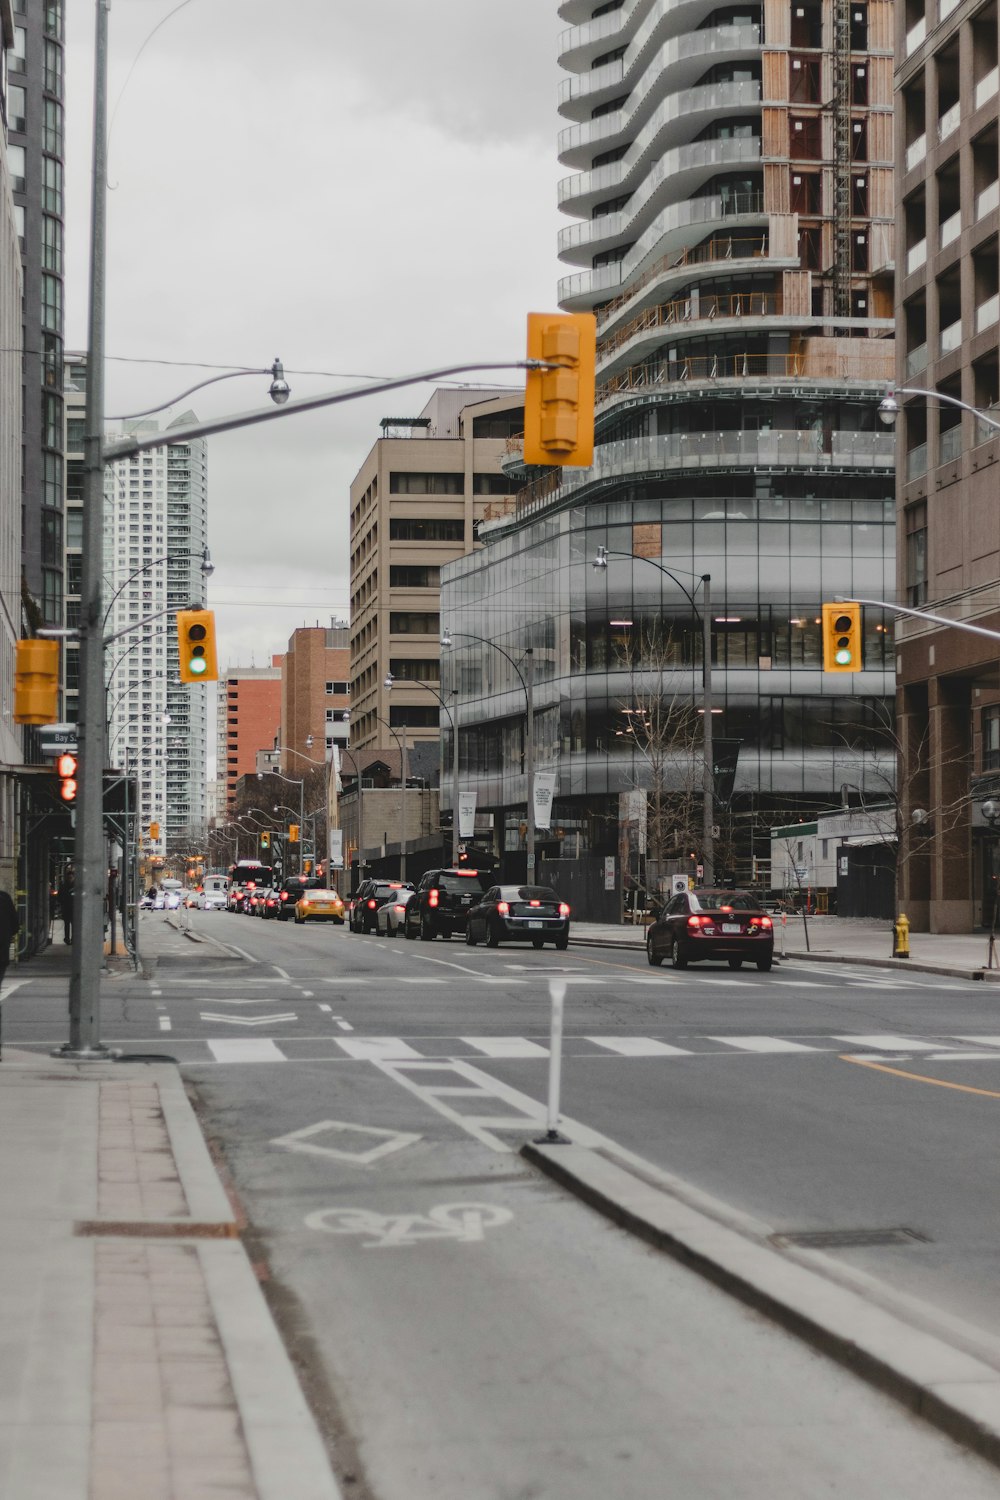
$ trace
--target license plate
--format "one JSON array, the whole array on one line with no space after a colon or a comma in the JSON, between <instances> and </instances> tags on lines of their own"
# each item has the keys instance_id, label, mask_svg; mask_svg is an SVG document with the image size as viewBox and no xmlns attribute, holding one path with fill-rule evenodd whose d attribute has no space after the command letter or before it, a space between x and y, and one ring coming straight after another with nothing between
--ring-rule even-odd
<instances>
[{"instance_id":1,"label":"license plate","mask_svg":"<svg viewBox=\"0 0 1000 1500\"><path fill-rule=\"evenodd\" d=\"M739 934L741 930L739 924L723 924L722 929L723 933L730 934Z\"/></svg>"},{"instance_id":2,"label":"license plate","mask_svg":"<svg viewBox=\"0 0 1000 1500\"><path fill-rule=\"evenodd\" d=\"M543 926L543 922L536 920L529 920L527 923L528 928L541 929Z\"/></svg>"}]
</instances>

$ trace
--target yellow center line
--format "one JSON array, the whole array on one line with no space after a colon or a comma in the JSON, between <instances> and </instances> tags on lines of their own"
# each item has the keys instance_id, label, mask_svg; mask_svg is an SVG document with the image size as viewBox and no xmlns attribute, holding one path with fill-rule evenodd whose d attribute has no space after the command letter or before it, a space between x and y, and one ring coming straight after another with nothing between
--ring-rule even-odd
<instances>
[{"instance_id":1,"label":"yellow center line","mask_svg":"<svg viewBox=\"0 0 1000 1500\"><path fill-rule=\"evenodd\" d=\"M1000 1099L1000 1091L993 1091L933 1078L848 1055L840 1055L839 1060L906 1079L945 1088L982 1096Z\"/></svg>"}]
</instances>

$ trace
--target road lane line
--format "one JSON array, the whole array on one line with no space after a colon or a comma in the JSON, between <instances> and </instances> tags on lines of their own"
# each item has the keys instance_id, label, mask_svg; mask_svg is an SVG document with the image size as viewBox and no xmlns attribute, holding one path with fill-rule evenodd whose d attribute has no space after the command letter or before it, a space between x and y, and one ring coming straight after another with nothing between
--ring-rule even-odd
<instances>
[{"instance_id":1,"label":"road lane line","mask_svg":"<svg viewBox=\"0 0 1000 1500\"><path fill-rule=\"evenodd\" d=\"M1000 1092L928 1077L924 1075L920 1075L866 1059L848 1056L842 1056L840 1060L865 1068L909 1080L953 1090L991 1098L1000 1099Z\"/></svg>"},{"instance_id":2,"label":"road lane line","mask_svg":"<svg viewBox=\"0 0 1000 1500\"><path fill-rule=\"evenodd\" d=\"M896 1052L929 1051L940 1050L941 1041L929 1043L897 1035L855 1035L833 1034L834 1040L879 1051Z\"/></svg>"},{"instance_id":3,"label":"road lane line","mask_svg":"<svg viewBox=\"0 0 1000 1500\"><path fill-rule=\"evenodd\" d=\"M769 1036L710 1036L709 1039L745 1051L761 1054L816 1052L824 1050L812 1046Z\"/></svg>"}]
</instances>

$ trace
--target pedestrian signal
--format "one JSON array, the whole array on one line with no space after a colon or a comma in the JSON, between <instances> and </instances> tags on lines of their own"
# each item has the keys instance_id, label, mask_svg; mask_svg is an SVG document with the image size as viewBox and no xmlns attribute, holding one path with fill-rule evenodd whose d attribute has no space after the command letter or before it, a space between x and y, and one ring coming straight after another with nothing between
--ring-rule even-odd
<instances>
[{"instance_id":1,"label":"pedestrian signal","mask_svg":"<svg viewBox=\"0 0 1000 1500\"><path fill-rule=\"evenodd\" d=\"M856 672L862 669L862 648L861 605L855 602L822 604L823 664L825 672Z\"/></svg>"},{"instance_id":2,"label":"pedestrian signal","mask_svg":"<svg viewBox=\"0 0 1000 1500\"><path fill-rule=\"evenodd\" d=\"M177 612L179 671L181 682L188 683L217 680L218 674L214 611L206 610L186 610Z\"/></svg>"},{"instance_id":3,"label":"pedestrian signal","mask_svg":"<svg viewBox=\"0 0 1000 1500\"><path fill-rule=\"evenodd\" d=\"M59 670L59 643L55 640L30 638L16 641L14 700L14 723L33 725L44 725L56 722L58 714Z\"/></svg>"},{"instance_id":4,"label":"pedestrian signal","mask_svg":"<svg viewBox=\"0 0 1000 1500\"><path fill-rule=\"evenodd\" d=\"M56 769L59 780L59 799L66 804L75 802L77 794L77 773L78 763L77 756L68 752L60 755L56 762Z\"/></svg>"}]
</instances>

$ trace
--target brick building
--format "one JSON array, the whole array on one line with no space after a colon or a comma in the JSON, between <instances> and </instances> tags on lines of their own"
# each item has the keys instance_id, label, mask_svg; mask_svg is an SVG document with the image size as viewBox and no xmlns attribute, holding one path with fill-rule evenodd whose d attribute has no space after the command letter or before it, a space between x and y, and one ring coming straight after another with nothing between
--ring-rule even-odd
<instances>
[{"instance_id":1,"label":"brick building","mask_svg":"<svg viewBox=\"0 0 1000 1500\"><path fill-rule=\"evenodd\" d=\"M289 641L282 668L280 725L281 771L288 776L302 774L318 762L323 763L334 740L344 744L348 736L348 726L343 717L350 704L349 688L350 660L349 626L342 622L332 622L330 627L303 627L295 630Z\"/></svg>"},{"instance_id":2,"label":"brick building","mask_svg":"<svg viewBox=\"0 0 1000 1500\"><path fill-rule=\"evenodd\" d=\"M224 809L229 812L233 806L239 777L257 772L257 753L273 746L280 729L282 706L282 655L274 655L270 666L265 668L228 667L220 680L218 702L218 775L224 786Z\"/></svg>"}]
</instances>

